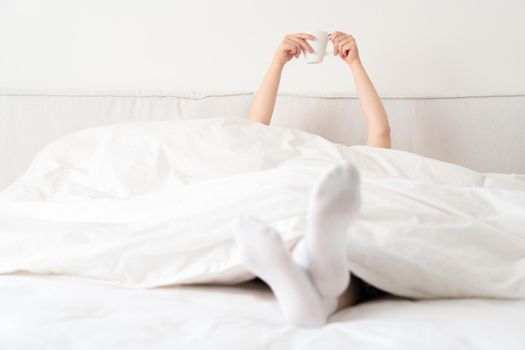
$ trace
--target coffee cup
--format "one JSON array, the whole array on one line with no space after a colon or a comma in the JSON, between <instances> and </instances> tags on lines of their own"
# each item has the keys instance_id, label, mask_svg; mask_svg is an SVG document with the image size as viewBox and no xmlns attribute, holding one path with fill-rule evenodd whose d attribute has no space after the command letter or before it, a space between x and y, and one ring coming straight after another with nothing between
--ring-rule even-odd
<instances>
[{"instance_id":1,"label":"coffee cup","mask_svg":"<svg viewBox=\"0 0 525 350\"><path fill-rule=\"evenodd\" d=\"M323 62L324 57L330 54L330 52L326 51L327 44L329 40L329 34L324 31L308 31L305 33L313 35L316 38L312 40L307 40L314 52L310 53L305 51L304 53L304 57L307 63L311 64L315 64Z\"/></svg>"}]
</instances>

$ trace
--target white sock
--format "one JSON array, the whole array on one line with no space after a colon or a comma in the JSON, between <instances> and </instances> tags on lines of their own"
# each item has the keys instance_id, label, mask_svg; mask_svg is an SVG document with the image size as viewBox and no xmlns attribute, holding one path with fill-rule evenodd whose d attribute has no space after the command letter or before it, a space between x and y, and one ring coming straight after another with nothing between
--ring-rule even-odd
<instances>
[{"instance_id":1,"label":"white sock","mask_svg":"<svg viewBox=\"0 0 525 350\"><path fill-rule=\"evenodd\" d=\"M327 314L332 312L335 307L332 302L322 300L307 273L291 259L289 253L286 249L280 236L277 232L260 221L252 218L241 217L234 220L233 227L234 235L241 258L246 267L270 286L278 301L285 317L289 323L299 326L312 327L323 325L326 321Z\"/></svg>"},{"instance_id":2,"label":"white sock","mask_svg":"<svg viewBox=\"0 0 525 350\"><path fill-rule=\"evenodd\" d=\"M350 279L350 273L347 265L346 248L347 236L349 227L357 215L360 208L360 181L357 169L350 162L345 162L336 166L322 177L312 191L310 202L307 231L305 236L295 247L292 254L293 260L308 272L319 294L324 298L336 297L343 293L348 286Z\"/></svg>"}]
</instances>

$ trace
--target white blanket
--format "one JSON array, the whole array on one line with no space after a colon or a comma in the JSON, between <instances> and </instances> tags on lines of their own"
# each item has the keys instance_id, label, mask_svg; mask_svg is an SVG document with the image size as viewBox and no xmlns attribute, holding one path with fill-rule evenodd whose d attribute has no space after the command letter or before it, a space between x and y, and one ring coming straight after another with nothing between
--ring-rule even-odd
<instances>
[{"instance_id":1,"label":"white blanket","mask_svg":"<svg viewBox=\"0 0 525 350\"><path fill-rule=\"evenodd\" d=\"M126 287L153 287L166 285L208 282L235 283L252 277L239 263L230 230L231 219L240 213L257 216L279 230L290 248L304 233L307 203L310 190L321 174L347 158L356 164L362 176L363 208L355 224L349 232L348 257L351 271L380 288L398 295L421 298L444 297L480 297L525 298L525 181L519 175L481 174L465 168L400 151L358 146L350 147L334 144L320 137L296 130L264 126L239 119L218 119L125 123L89 129L58 139L39 153L27 173L0 194L0 273L29 272L43 274L57 274L88 278Z\"/></svg>"}]
</instances>

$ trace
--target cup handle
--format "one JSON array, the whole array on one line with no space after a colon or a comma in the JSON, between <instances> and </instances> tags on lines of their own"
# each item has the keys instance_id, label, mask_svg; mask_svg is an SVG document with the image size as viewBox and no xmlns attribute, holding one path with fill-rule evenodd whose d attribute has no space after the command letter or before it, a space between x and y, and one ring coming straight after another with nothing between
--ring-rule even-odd
<instances>
[{"instance_id":1,"label":"cup handle","mask_svg":"<svg viewBox=\"0 0 525 350\"><path fill-rule=\"evenodd\" d=\"M325 57L331 54L331 53L328 49L326 52L325 50L325 55L324 55ZM331 43L332 47L332 51L333 53L333 49L334 47L333 42L329 39L330 44Z\"/></svg>"}]
</instances>

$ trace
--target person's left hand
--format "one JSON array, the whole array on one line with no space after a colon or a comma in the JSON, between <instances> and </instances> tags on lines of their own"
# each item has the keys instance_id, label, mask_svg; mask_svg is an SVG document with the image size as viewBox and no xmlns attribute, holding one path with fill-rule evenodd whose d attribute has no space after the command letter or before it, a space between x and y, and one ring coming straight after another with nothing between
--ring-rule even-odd
<instances>
[{"instance_id":1,"label":"person's left hand","mask_svg":"<svg viewBox=\"0 0 525 350\"><path fill-rule=\"evenodd\" d=\"M330 40L332 41L334 48L334 55L339 55L343 60L349 64L352 64L356 62L360 62L360 59L357 45L353 36L345 33L336 31L330 35Z\"/></svg>"}]
</instances>

